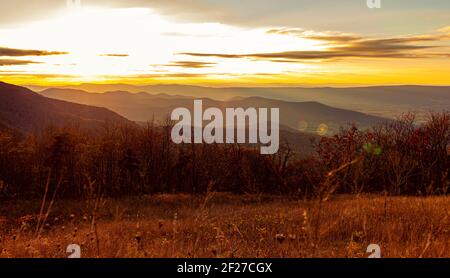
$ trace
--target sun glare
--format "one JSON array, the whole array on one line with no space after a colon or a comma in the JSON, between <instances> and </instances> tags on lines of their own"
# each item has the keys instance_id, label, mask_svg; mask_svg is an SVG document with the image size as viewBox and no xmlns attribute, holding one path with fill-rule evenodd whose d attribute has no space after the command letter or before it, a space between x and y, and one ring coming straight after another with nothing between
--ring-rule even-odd
<instances>
[{"instance_id":1,"label":"sun glare","mask_svg":"<svg viewBox=\"0 0 450 278\"><path fill-rule=\"evenodd\" d=\"M28 73L55 74L63 75L69 80L87 79L92 80L100 79L110 76L119 76L128 77L136 75L158 76L162 73L169 77L173 74L216 74L220 75L259 74L277 74L287 71L298 71L315 68L311 65L267 62L250 59L230 59L191 57L179 54L189 52L219 53L223 54L240 53L260 53L293 50L316 50L324 47L316 41L267 33L265 29L248 29L217 23L185 23L173 22L148 8L129 8L119 9L91 7L82 7L74 9L67 9L57 17L32 23L12 29L0 30L0 43L13 47L26 49L31 45L35 48L40 49L69 52L67 55L33 57L34 64L27 65L26 69ZM208 63L207 67L177 67L170 64L185 60ZM11 70L22 70L24 66L12 66Z\"/></svg>"}]
</instances>

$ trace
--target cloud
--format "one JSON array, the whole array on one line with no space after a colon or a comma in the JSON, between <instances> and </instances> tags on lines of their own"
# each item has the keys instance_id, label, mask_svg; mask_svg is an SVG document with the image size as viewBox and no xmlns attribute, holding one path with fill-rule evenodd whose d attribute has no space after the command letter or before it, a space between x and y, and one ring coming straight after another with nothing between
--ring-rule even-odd
<instances>
[{"instance_id":1,"label":"cloud","mask_svg":"<svg viewBox=\"0 0 450 278\"><path fill-rule=\"evenodd\" d=\"M145 74L137 75L127 76L127 78L170 78L187 78L206 77L210 75L208 74L186 73L175 73L159 74L155 74L149 73L151 74Z\"/></svg>"},{"instance_id":2,"label":"cloud","mask_svg":"<svg viewBox=\"0 0 450 278\"><path fill-rule=\"evenodd\" d=\"M348 42L362 39L361 37L355 34L338 32L332 31L318 32L310 30L305 30L301 28L273 28L275 29L270 29L265 33L270 34L287 35L316 40L336 42Z\"/></svg>"},{"instance_id":3,"label":"cloud","mask_svg":"<svg viewBox=\"0 0 450 278\"><path fill-rule=\"evenodd\" d=\"M158 65L158 66L171 67L192 68L208 68L213 66L217 64L215 63L209 62L191 61L178 61L168 64L162 65Z\"/></svg>"},{"instance_id":4,"label":"cloud","mask_svg":"<svg viewBox=\"0 0 450 278\"><path fill-rule=\"evenodd\" d=\"M58 55L62 55L69 54L66 52L47 51L45 50L31 50L17 49L2 47L0 47L0 56L16 57L23 56L43 56Z\"/></svg>"},{"instance_id":5,"label":"cloud","mask_svg":"<svg viewBox=\"0 0 450 278\"><path fill-rule=\"evenodd\" d=\"M450 26L447 26L443 27L439 29L438 30L438 31L443 33L450 34Z\"/></svg>"},{"instance_id":6,"label":"cloud","mask_svg":"<svg viewBox=\"0 0 450 278\"><path fill-rule=\"evenodd\" d=\"M30 61L28 60L23 60L5 59L0 59L0 66L7 66L20 65L37 64L41 62Z\"/></svg>"},{"instance_id":7,"label":"cloud","mask_svg":"<svg viewBox=\"0 0 450 278\"><path fill-rule=\"evenodd\" d=\"M129 57L129 54L101 54L98 56L107 57Z\"/></svg>"},{"instance_id":8,"label":"cloud","mask_svg":"<svg viewBox=\"0 0 450 278\"><path fill-rule=\"evenodd\" d=\"M285 26L303 26L314 29L320 29L329 28L331 23L334 28L359 32L367 32L380 34L382 32L401 32L406 25L415 30L426 31L431 26L437 26L448 23L448 16L450 9L450 2L441 0L406 0L386 1L382 12L374 14L373 9L368 9L364 0L352 1L340 1L338 6L335 0L323 0L319 1L303 0L195 0L172 0L168 1L154 0L82 0L82 5L86 7L117 8L150 8L158 13L182 22L218 22L232 25L252 27ZM51 18L67 11L66 0L41 0L37 1L23 0L6 1L0 1L0 27L19 25L26 22ZM427 18L426 21L416 20L419 18Z\"/></svg>"},{"instance_id":9,"label":"cloud","mask_svg":"<svg viewBox=\"0 0 450 278\"><path fill-rule=\"evenodd\" d=\"M346 33L335 31L325 31L319 32L311 30L305 30L301 28L276 28L270 29L265 33L270 34L287 35L307 39L317 40L327 42L340 43L360 41L377 41L387 43L409 43L429 41L436 41L450 39L450 26L437 29L438 34L428 35L415 36L403 37L398 37L375 39L368 39L356 34L350 33Z\"/></svg>"},{"instance_id":10,"label":"cloud","mask_svg":"<svg viewBox=\"0 0 450 278\"><path fill-rule=\"evenodd\" d=\"M297 28L280 28L278 29L268 29L267 34L289 35L311 40L322 41L322 44L328 48L324 50L304 51L305 50L264 53L231 54L215 53L201 53L187 52L178 54L196 57L211 57L227 59L235 59L244 58L258 60L265 60L275 62L298 62L310 60L327 60L347 58L399 58L404 59L442 57L447 58L449 54L436 53L429 50L446 46L433 45L432 43L439 42L450 39L450 34L441 32L448 32L448 28L440 29L441 33L433 35L412 36L404 37L374 38L367 38L354 34L334 32L321 32L307 31Z\"/></svg>"},{"instance_id":11,"label":"cloud","mask_svg":"<svg viewBox=\"0 0 450 278\"><path fill-rule=\"evenodd\" d=\"M244 58L263 60L268 60L274 62L300 62L306 60L314 60L318 59L322 60L340 58L425 58L433 56L432 54L428 55L424 54L402 53L397 50L385 49L381 51L377 51L371 46L367 47L367 49L355 46L355 49L343 47L334 50L320 51L292 51L268 53L235 54L202 53L179 53L182 55L187 55L197 57L206 57L227 58L231 59Z\"/></svg>"}]
</instances>

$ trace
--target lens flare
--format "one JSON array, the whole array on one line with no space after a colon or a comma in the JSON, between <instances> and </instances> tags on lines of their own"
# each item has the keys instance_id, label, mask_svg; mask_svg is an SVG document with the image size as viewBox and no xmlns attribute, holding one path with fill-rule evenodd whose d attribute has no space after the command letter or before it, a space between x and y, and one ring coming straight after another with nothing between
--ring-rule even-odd
<instances>
[{"instance_id":1,"label":"lens flare","mask_svg":"<svg viewBox=\"0 0 450 278\"><path fill-rule=\"evenodd\" d=\"M328 125L327 125L324 123L323 123L319 125L316 131L318 135L323 136L325 136L328 132Z\"/></svg>"},{"instance_id":2,"label":"lens flare","mask_svg":"<svg viewBox=\"0 0 450 278\"><path fill-rule=\"evenodd\" d=\"M308 126L308 122L304 120L303 120L299 122L298 125L298 129L303 132L305 132L307 130Z\"/></svg>"}]
</instances>

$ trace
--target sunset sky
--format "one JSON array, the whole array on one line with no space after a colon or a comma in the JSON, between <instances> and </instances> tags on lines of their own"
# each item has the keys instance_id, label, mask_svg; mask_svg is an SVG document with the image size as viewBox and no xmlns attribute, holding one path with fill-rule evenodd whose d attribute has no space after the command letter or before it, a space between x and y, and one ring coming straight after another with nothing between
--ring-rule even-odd
<instances>
[{"instance_id":1,"label":"sunset sky","mask_svg":"<svg viewBox=\"0 0 450 278\"><path fill-rule=\"evenodd\" d=\"M65 0L10 0L0 0L0 80L17 84L40 85L58 85L84 83L115 83L148 84L170 83L224 86L239 85L248 86L285 85L323 86L340 86L390 84L417 84L450 85L450 0L383 0L381 9L368 9L366 0L320 1L292 0L202 0L153 1L149 0L82 0L81 7L69 7Z\"/></svg>"}]
</instances>

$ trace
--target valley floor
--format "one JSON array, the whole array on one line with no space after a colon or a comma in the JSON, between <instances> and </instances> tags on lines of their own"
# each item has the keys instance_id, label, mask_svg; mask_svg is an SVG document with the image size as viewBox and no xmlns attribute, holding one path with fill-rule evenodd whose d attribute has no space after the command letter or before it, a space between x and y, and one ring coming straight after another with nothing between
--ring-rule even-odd
<instances>
[{"instance_id":1,"label":"valley floor","mask_svg":"<svg viewBox=\"0 0 450 278\"><path fill-rule=\"evenodd\" d=\"M426 198L367 196L360 197L342 196L326 202L302 201L272 196L240 196L218 193L194 198L187 195L162 195L116 200L55 202L40 233L35 231L39 221L40 202L3 202L0 207L0 257L67 257L66 248L69 244L78 244L81 248L81 257L352 257L361 258L370 256L366 251L368 244L379 244L382 257L450 257L450 197L430 197Z\"/></svg>"}]
</instances>

